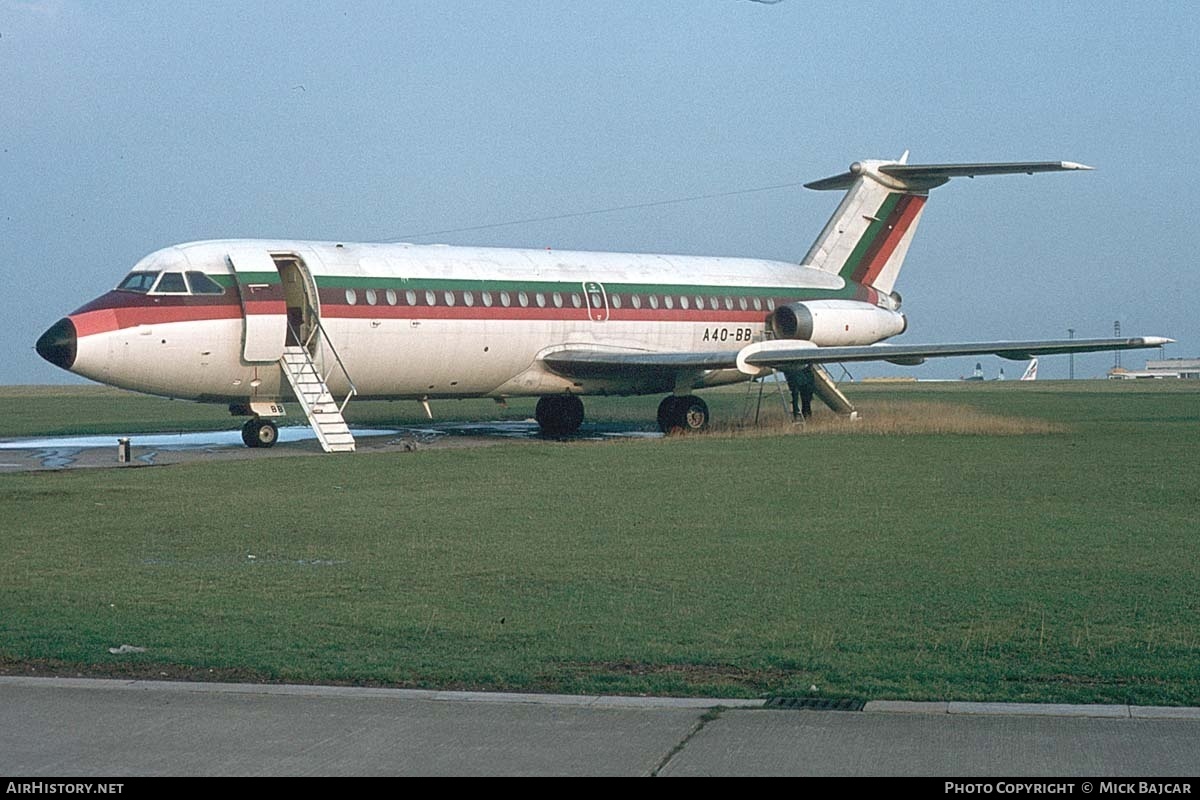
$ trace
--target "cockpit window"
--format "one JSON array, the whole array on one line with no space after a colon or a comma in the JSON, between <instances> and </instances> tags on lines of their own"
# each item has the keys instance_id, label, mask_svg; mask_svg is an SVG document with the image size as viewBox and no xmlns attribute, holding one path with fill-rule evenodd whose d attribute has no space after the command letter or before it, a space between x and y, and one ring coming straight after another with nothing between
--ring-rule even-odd
<instances>
[{"instance_id":1,"label":"cockpit window","mask_svg":"<svg viewBox=\"0 0 1200 800\"><path fill-rule=\"evenodd\" d=\"M182 273L176 272L164 272L162 276L155 288L154 292L158 294L172 294L187 293L187 287Z\"/></svg>"},{"instance_id":2,"label":"cockpit window","mask_svg":"<svg viewBox=\"0 0 1200 800\"><path fill-rule=\"evenodd\" d=\"M219 295L224 293L224 288L218 283L203 272L199 271L187 271L186 276L192 293L196 294Z\"/></svg>"},{"instance_id":3,"label":"cockpit window","mask_svg":"<svg viewBox=\"0 0 1200 800\"><path fill-rule=\"evenodd\" d=\"M121 283L116 289L141 293L147 293L153 285L159 273L154 271L136 271L130 273Z\"/></svg>"}]
</instances>

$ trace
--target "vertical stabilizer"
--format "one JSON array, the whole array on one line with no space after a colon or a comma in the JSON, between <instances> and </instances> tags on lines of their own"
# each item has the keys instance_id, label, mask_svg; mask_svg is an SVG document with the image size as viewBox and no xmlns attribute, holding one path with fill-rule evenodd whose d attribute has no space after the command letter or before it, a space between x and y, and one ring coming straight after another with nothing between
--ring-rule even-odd
<instances>
[{"instance_id":1,"label":"vertical stabilizer","mask_svg":"<svg viewBox=\"0 0 1200 800\"><path fill-rule=\"evenodd\" d=\"M889 162L855 162L848 174L808 184L808 188L827 189L848 188L841 203L804 259L803 265L838 274L846 281L871 286L886 294L891 292L928 196L925 191L910 191L878 172L877 167Z\"/></svg>"},{"instance_id":2,"label":"vertical stabilizer","mask_svg":"<svg viewBox=\"0 0 1200 800\"><path fill-rule=\"evenodd\" d=\"M853 163L847 173L806 184L808 188L820 190L846 190L845 196L802 262L806 266L837 274L847 281L870 286L885 294L892 291L923 211L929 190L946 183L951 177L1092 169L1072 162L1024 162L918 165L905 164L907 153L900 161L861 161Z\"/></svg>"}]
</instances>

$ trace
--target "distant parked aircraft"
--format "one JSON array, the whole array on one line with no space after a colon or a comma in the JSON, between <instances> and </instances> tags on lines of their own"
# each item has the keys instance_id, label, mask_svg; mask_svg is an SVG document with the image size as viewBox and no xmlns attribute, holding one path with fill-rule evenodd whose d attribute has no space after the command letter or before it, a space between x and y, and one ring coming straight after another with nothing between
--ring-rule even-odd
<instances>
[{"instance_id":1,"label":"distant parked aircraft","mask_svg":"<svg viewBox=\"0 0 1200 800\"><path fill-rule=\"evenodd\" d=\"M231 413L249 416L242 435L248 446L272 446L284 401L298 401L326 450L354 449L341 413L351 396L428 401L433 398L537 396L536 420L548 434L570 434L585 418L581 395L666 393L656 415L663 431L703 429L709 422L708 406L692 391L782 371L792 393L793 413L808 415L814 393L839 413L853 408L822 366L827 363L880 360L911 366L933 357L993 354L1018 361L1042 354L1156 347L1171 340L1158 337L923 344L881 344L908 327L894 286L930 191L955 177L1090 169L1072 162L908 165L907 154L898 161L855 161L847 172L806 185L817 190L846 190L840 204L800 264L756 259L282 240L218 240L177 245L149 254L113 289L59 320L37 340L37 352L58 366L103 383L163 396L230 405Z\"/></svg>"}]
</instances>

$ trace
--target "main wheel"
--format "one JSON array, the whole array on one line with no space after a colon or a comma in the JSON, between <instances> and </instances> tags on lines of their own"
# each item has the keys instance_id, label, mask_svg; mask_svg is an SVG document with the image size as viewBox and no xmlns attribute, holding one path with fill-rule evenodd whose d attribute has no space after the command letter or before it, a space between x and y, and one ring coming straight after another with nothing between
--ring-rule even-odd
<instances>
[{"instance_id":1,"label":"main wheel","mask_svg":"<svg viewBox=\"0 0 1200 800\"><path fill-rule=\"evenodd\" d=\"M584 409L581 399L572 395L554 395L540 398L535 408L535 417L544 435L556 436L569 435L579 429L584 417Z\"/></svg>"},{"instance_id":2,"label":"main wheel","mask_svg":"<svg viewBox=\"0 0 1200 800\"><path fill-rule=\"evenodd\" d=\"M657 420L660 430L664 433L671 433L677 424L678 418L677 407L681 398L674 395L669 395L660 402L657 413Z\"/></svg>"},{"instance_id":3,"label":"main wheel","mask_svg":"<svg viewBox=\"0 0 1200 800\"><path fill-rule=\"evenodd\" d=\"M247 447L255 448L272 446L278 441L278 428L272 421L256 417L247 421L242 428L242 438Z\"/></svg>"},{"instance_id":4,"label":"main wheel","mask_svg":"<svg viewBox=\"0 0 1200 800\"><path fill-rule=\"evenodd\" d=\"M709 420L709 411L706 404L701 398L694 396L689 396L684 398L682 406L682 427L685 432L698 432L707 428Z\"/></svg>"},{"instance_id":5,"label":"main wheel","mask_svg":"<svg viewBox=\"0 0 1200 800\"><path fill-rule=\"evenodd\" d=\"M678 396L672 395L664 399L660 404L657 417L660 429L665 433L686 433L702 431L708 426L709 412L706 404L701 398L694 396Z\"/></svg>"}]
</instances>

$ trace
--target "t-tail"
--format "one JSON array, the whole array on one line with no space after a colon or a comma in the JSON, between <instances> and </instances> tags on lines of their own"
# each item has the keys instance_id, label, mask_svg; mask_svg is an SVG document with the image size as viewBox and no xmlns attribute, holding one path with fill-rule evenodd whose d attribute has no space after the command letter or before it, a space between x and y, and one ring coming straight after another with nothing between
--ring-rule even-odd
<instances>
[{"instance_id":1,"label":"t-tail","mask_svg":"<svg viewBox=\"0 0 1200 800\"><path fill-rule=\"evenodd\" d=\"M841 203L803 260L803 265L837 274L847 281L872 287L883 294L891 293L919 222L930 190L947 182L953 177L1077 170L1088 170L1093 168L1073 162L1023 162L908 165L906 151L899 161L860 161L853 163L845 173L806 184L807 188L819 190L847 190Z\"/></svg>"}]
</instances>

